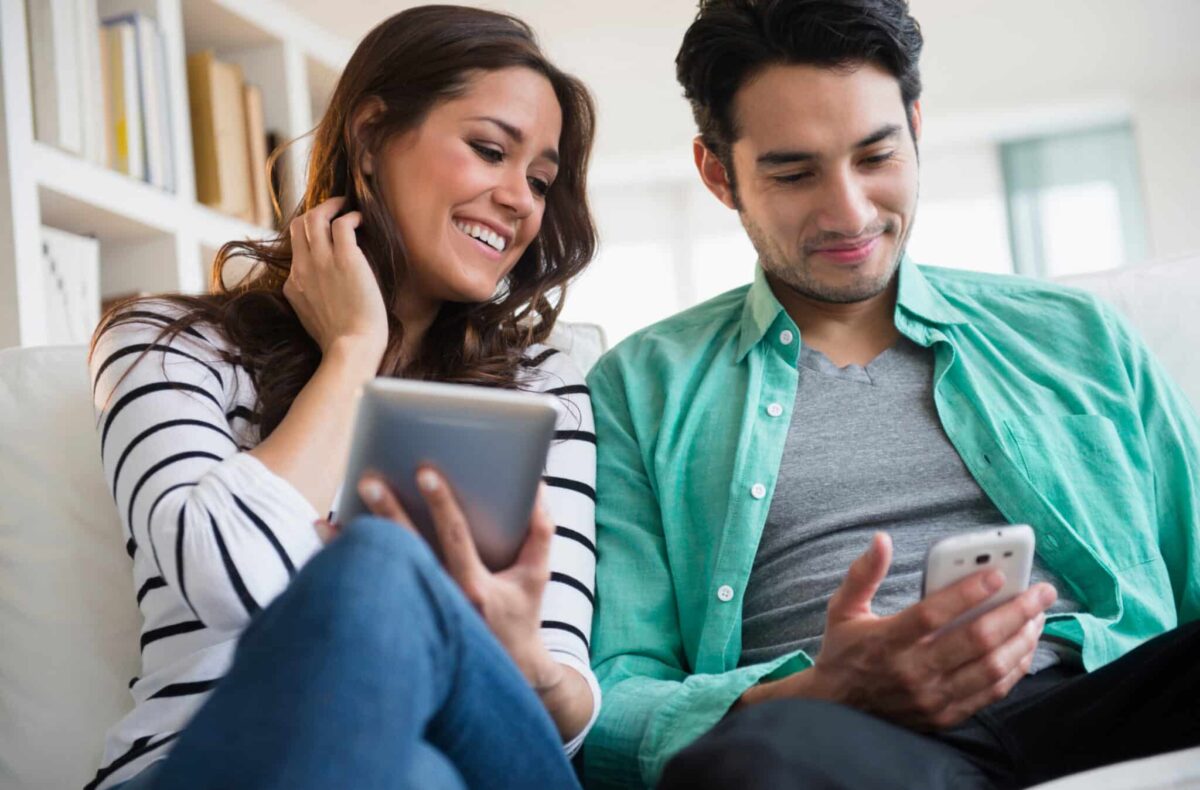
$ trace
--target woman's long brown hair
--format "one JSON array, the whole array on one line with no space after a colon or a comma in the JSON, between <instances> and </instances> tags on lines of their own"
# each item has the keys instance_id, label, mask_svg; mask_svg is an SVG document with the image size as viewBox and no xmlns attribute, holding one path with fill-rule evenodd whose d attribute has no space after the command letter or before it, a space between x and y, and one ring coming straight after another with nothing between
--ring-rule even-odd
<instances>
[{"instance_id":1,"label":"woman's long brown hair","mask_svg":"<svg viewBox=\"0 0 1200 790\"><path fill-rule=\"evenodd\" d=\"M231 241L215 257L210 295L167 295L147 298L176 304L184 313L163 330L160 342L201 323L215 328L229 343L228 361L244 366L257 387L256 415L262 439L275 429L318 366L322 354L281 291L290 269L292 250L287 228L290 221L331 197L346 195L345 211L360 210L364 216L357 241L375 273L386 305L394 304L407 270L404 246L379 189L361 166L368 154L378 160L386 141L418 126L436 104L464 93L475 74L513 67L529 68L547 77L563 110L559 172L548 194L540 232L510 272L493 300L482 303L444 303L413 359L400 362L403 328L389 310L389 340L379 374L515 388L524 348L547 338L556 320L567 283L582 271L595 252L596 232L587 206L585 176L594 133L595 110L589 94L581 82L557 69L542 54L528 25L512 16L467 7L435 5L404 10L381 23L363 39L348 62L315 133L304 197L275 237L265 241ZM117 304L100 322L92 342L112 326L140 319L130 312L140 299ZM226 287L223 274L234 258L249 258L258 265L238 284ZM360 114L367 119L353 127Z\"/></svg>"}]
</instances>

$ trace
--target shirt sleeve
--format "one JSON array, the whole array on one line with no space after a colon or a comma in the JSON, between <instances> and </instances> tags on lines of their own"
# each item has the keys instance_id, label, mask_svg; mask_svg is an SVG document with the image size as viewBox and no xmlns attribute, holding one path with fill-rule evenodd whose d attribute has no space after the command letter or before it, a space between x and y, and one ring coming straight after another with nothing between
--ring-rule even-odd
<instances>
[{"instance_id":1,"label":"shirt sleeve","mask_svg":"<svg viewBox=\"0 0 1200 790\"><path fill-rule=\"evenodd\" d=\"M596 439L590 399L584 378L570 357L559 351L539 346L531 350L530 363L535 366L531 388L555 396L558 414L555 435L549 451L544 478L548 494L547 506L556 526L550 554L551 576L544 595L541 614L541 636L548 650L557 661L582 675L593 692L592 717L586 726L564 745L569 756L578 751L599 713L601 698L600 687L591 668L589 651L594 603L596 557L595 534L595 498Z\"/></svg>"},{"instance_id":2,"label":"shirt sleeve","mask_svg":"<svg viewBox=\"0 0 1200 790\"><path fill-rule=\"evenodd\" d=\"M799 654L789 654L768 663L751 665L719 673L697 674L690 671L677 611L678 603L663 531L659 501L669 502L670 493L656 490L648 474L620 372L610 354L589 376L598 436L597 485L600 495L597 508L598 554L594 664L606 701L584 750L585 774L589 787L606 788L653 786L670 757L716 725L745 691L790 661L794 667Z\"/></svg>"},{"instance_id":3,"label":"shirt sleeve","mask_svg":"<svg viewBox=\"0 0 1200 790\"><path fill-rule=\"evenodd\" d=\"M223 359L216 342L195 326L168 341L158 338L163 326L173 318L167 305L158 312L144 305L98 337L90 362L104 473L118 508L130 553L149 551L161 580L184 600L199 622L217 631L238 632L287 585L296 571L322 545L312 525L318 514L298 491L239 446L235 422L250 419L249 409L237 403L238 369Z\"/></svg>"},{"instance_id":4,"label":"shirt sleeve","mask_svg":"<svg viewBox=\"0 0 1200 790\"><path fill-rule=\"evenodd\" d=\"M1200 619L1200 423L1195 409L1134 330L1110 308L1106 316L1116 327L1142 426L1153 472L1155 505L1158 516L1159 548L1169 574L1179 623L1186 623Z\"/></svg>"}]
</instances>

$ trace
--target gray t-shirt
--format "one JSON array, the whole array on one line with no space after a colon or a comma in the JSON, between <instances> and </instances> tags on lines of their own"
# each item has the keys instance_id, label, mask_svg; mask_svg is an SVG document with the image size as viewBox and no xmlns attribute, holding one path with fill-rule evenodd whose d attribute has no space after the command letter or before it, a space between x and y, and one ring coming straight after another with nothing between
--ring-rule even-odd
<instances>
[{"instance_id":1,"label":"gray t-shirt","mask_svg":"<svg viewBox=\"0 0 1200 790\"><path fill-rule=\"evenodd\" d=\"M819 652L828 601L843 579L848 567L866 548L874 531L885 530L893 538L894 560L871 608L878 615L893 614L919 601L924 559L928 546L944 536L1007 522L970 474L940 424L933 397L933 351L902 338L865 367L853 365L841 369L821 353L804 346L801 353L797 397L774 494L744 599L741 665L763 662L799 648L814 656ZM1043 640L1035 657L1034 672L1063 660L1078 660L1074 648ZM1032 581L1050 581L1060 595L1051 612L1080 611L1080 605L1066 596L1067 588L1035 558Z\"/></svg>"}]
</instances>

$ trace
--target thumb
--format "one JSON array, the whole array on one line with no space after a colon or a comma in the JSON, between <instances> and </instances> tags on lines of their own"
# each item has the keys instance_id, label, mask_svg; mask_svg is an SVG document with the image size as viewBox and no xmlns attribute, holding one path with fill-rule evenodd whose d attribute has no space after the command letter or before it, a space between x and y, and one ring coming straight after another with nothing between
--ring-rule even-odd
<instances>
[{"instance_id":1,"label":"thumb","mask_svg":"<svg viewBox=\"0 0 1200 790\"><path fill-rule=\"evenodd\" d=\"M886 575L892 559L892 545L890 537L885 532L876 532L867 550L851 564L845 579L828 603L827 622L831 624L871 614L871 603L875 594Z\"/></svg>"}]
</instances>

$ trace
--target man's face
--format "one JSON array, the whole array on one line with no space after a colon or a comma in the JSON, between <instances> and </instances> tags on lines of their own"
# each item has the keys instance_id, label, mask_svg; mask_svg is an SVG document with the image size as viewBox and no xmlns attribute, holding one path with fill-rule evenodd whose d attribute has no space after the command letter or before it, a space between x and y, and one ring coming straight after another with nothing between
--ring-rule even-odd
<instances>
[{"instance_id":1,"label":"man's face","mask_svg":"<svg viewBox=\"0 0 1200 790\"><path fill-rule=\"evenodd\" d=\"M913 133L920 133L920 107L914 107L912 134L896 78L876 66L864 64L850 71L801 65L773 65L744 85L735 96L733 109L740 134L730 153L736 180L736 195L717 159L699 145L696 158L706 183L730 208L736 208L766 272L775 281L806 297L824 302L847 303L868 300L888 288L902 255L915 212L918 189L918 161Z\"/></svg>"}]
</instances>

